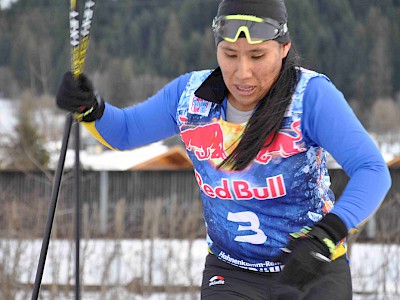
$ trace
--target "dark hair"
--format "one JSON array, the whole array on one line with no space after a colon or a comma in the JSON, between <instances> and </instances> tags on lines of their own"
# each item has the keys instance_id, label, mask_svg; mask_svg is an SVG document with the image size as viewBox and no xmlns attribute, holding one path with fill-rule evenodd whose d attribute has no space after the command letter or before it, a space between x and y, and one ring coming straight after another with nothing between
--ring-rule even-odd
<instances>
[{"instance_id":1,"label":"dark hair","mask_svg":"<svg viewBox=\"0 0 400 300\"><path fill-rule=\"evenodd\" d=\"M219 168L226 166L233 170L244 170L249 164L257 155L262 148L267 147L272 144L281 126L284 116L286 110L291 101L292 96L294 92L299 79L299 71L297 63L298 59L292 48L283 60L281 70L277 80L272 86L265 97L259 103L257 108L249 120L239 143L233 151L219 166ZM273 138L269 144L265 144L267 139L272 134Z\"/></svg>"}]
</instances>

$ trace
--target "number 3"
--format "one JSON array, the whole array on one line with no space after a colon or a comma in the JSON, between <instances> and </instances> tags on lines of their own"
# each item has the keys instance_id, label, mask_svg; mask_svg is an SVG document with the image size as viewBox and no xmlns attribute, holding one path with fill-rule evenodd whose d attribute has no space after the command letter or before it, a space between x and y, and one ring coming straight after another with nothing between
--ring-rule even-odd
<instances>
[{"instance_id":1,"label":"number 3","mask_svg":"<svg viewBox=\"0 0 400 300\"><path fill-rule=\"evenodd\" d=\"M242 212L234 213L229 212L227 219L230 221L235 222L246 223L250 223L250 226L238 225L238 231L250 230L257 234L248 235L236 236L235 241L241 242L245 242L253 244L263 244L267 240L267 236L264 233L259 227L260 226L260 222L256 214L247 210L246 212Z\"/></svg>"}]
</instances>

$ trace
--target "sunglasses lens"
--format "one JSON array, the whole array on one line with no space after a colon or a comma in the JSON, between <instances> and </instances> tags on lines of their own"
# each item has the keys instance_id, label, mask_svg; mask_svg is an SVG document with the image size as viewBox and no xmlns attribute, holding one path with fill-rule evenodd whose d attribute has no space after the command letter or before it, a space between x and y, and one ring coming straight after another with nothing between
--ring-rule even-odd
<instances>
[{"instance_id":1,"label":"sunglasses lens","mask_svg":"<svg viewBox=\"0 0 400 300\"><path fill-rule=\"evenodd\" d=\"M248 26L252 41L253 40L269 40L273 39L277 37L279 33L279 30L274 26L270 24L266 23L261 23L251 22L251 24L249 27Z\"/></svg>"},{"instance_id":2,"label":"sunglasses lens","mask_svg":"<svg viewBox=\"0 0 400 300\"><path fill-rule=\"evenodd\" d=\"M225 38L234 39L236 36L238 29L246 23L246 22L238 20L224 20L220 22L219 32L218 32L221 37Z\"/></svg>"}]
</instances>

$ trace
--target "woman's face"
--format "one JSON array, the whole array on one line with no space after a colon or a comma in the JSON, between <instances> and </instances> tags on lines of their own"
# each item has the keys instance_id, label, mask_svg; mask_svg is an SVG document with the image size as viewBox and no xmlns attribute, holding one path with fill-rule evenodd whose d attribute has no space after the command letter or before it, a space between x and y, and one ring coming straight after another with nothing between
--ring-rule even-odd
<instances>
[{"instance_id":1,"label":"woman's face","mask_svg":"<svg viewBox=\"0 0 400 300\"><path fill-rule=\"evenodd\" d=\"M222 71L224 81L229 91L228 100L235 108L244 111L249 111L254 109L262 97L266 95L269 90L278 77L282 66L282 60L286 57L291 45L290 43L283 45L273 40L267 41L257 44L249 44L245 38L240 38L235 42L222 41L218 44L217 51L217 57L218 63Z\"/></svg>"}]
</instances>

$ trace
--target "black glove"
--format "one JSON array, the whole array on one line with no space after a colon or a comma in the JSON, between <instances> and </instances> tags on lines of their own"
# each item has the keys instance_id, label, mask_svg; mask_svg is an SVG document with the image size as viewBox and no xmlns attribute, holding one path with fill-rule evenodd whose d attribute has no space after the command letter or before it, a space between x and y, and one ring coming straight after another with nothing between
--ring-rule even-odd
<instances>
[{"instance_id":1,"label":"black glove","mask_svg":"<svg viewBox=\"0 0 400 300\"><path fill-rule=\"evenodd\" d=\"M101 97L94 93L92 84L88 78L82 73L76 80L73 76L71 72L66 72L59 87L56 98L57 105L62 109L72 112L79 121L91 122L100 118L103 114L105 106Z\"/></svg>"},{"instance_id":2,"label":"black glove","mask_svg":"<svg viewBox=\"0 0 400 300\"><path fill-rule=\"evenodd\" d=\"M336 244L347 235L347 230L346 226L340 218L334 214L327 214L323 219L312 227L305 227L297 233L292 233L287 247L280 249L285 253L279 258L285 266L280 275L279 280L282 283L301 288L317 276L324 264L329 263L336 248Z\"/></svg>"}]
</instances>

